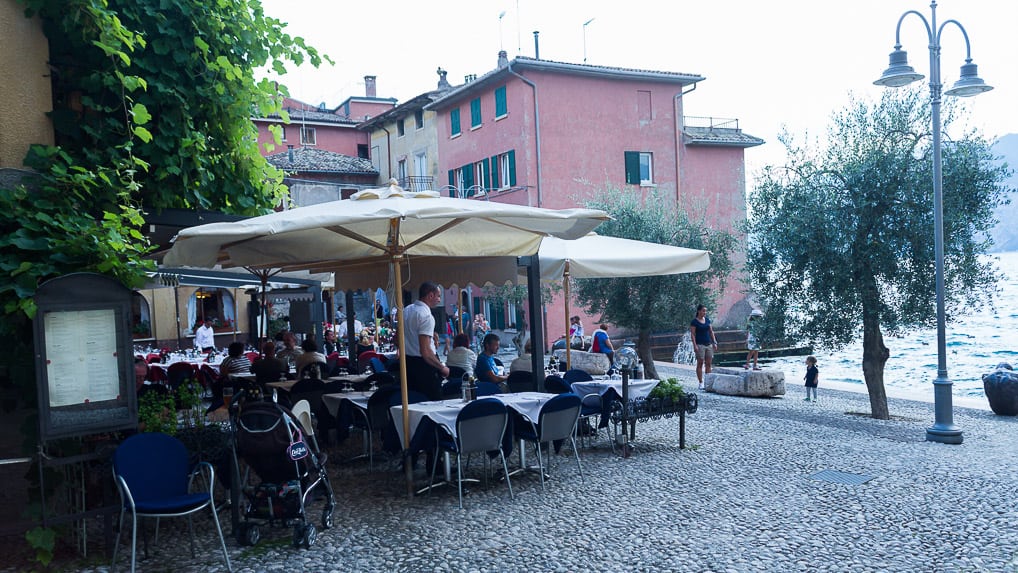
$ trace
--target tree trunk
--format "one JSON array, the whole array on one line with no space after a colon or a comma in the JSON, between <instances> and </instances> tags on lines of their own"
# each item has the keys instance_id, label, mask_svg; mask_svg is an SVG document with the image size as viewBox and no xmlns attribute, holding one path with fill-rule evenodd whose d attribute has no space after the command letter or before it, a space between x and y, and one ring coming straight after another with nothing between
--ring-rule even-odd
<instances>
[{"instance_id":1,"label":"tree trunk","mask_svg":"<svg viewBox=\"0 0 1018 573\"><path fill-rule=\"evenodd\" d=\"M889 351L884 344L879 322L878 314L864 311L863 316L863 371L870 401L872 418L886 420L889 416L884 380L884 368L889 355Z\"/></svg>"},{"instance_id":2,"label":"tree trunk","mask_svg":"<svg viewBox=\"0 0 1018 573\"><path fill-rule=\"evenodd\" d=\"M646 379L659 379L655 366L650 346L650 332L647 330L641 330L638 335L637 344L637 353L643 365L643 377Z\"/></svg>"}]
</instances>

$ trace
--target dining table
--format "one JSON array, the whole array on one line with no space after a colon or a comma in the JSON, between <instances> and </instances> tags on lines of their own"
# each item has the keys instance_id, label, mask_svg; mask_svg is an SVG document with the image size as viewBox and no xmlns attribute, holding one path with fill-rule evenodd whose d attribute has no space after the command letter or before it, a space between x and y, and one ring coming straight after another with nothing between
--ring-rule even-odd
<instances>
[{"instance_id":1,"label":"dining table","mask_svg":"<svg viewBox=\"0 0 1018 573\"><path fill-rule=\"evenodd\" d=\"M581 397L591 394L597 394L601 396L601 414L598 428L607 428L613 403L617 401L622 401L628 389L628 400L646 399L659 383L658 379L628 379L628 388L623 388L623 382L621 378L600 377L593 380L576 382L571 384L572 391Z\"/></svg>"},{"instance_id":2,"label":"dining table","mask_svg":"<svg viewBox=\"0 0 1018 573\"><path fill-rule=\"evenodd\" d=\"M441 428L455 438L457 434L456 429L456 421L460 412L469 403L460 398L412 403L408 405L411 438L406 453L434 450L436 427ZM518 393L502 393L482 397L497 399L529 422L536 423L542 407L557 394L537 392L520 392ZM390 407L391 418L401 447L405 442L402 420L402 404ZM513 435L510 415L510 423L507 427L502 443L503 454L508 458L512 451L513 443ZM447 453L444 459L445 482L452 483L450 459Z\"/></svg>"}]
</instances>

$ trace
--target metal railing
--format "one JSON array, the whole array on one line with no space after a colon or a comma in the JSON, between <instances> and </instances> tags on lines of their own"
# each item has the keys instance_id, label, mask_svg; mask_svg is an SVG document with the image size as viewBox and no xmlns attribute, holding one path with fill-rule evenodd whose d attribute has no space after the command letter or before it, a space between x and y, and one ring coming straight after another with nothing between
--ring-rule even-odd
<instances>
[{"instance_id":1,"label":"metal railing","mask_svg":"<svg viewBox=\"0 0 1018 573\"><path fill-rule=\"evenodd\" d=\"M726 118L721 118L706 116L683 116L683 125L687 127L717 129L730 129L739 130L738 119Z\"/></svg>"},{"instance_id":2,"label":"metal railing","mask_svg":"<svg viewBox=\"0 0 1018 573\"><path fill-rule=\"evenodd\" d=\"M414 192L423 191L431 191L436 190L434 178L430 176L409 176L399 179L398 184L405 190Z\"/></svg>"}]
</instances>

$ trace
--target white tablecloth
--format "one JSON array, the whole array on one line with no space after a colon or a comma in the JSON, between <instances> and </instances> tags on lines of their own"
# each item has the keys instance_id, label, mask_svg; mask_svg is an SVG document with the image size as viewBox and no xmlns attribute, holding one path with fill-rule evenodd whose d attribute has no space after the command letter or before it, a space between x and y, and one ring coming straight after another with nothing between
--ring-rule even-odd
<instances>
[{"instance_id":1,"label":"white tablecloth","mask_svg":"<svg viewBox=\"0 0 1018 573\"><path fill-rule=\"evenodd\" d=\"M428 417L448 431L452 436L456 436L455 425L459 413L467 403L458 398L449 400L420 402L409 405L410 431L412 437L415 433L422 419ZM556 396L555 394L535 392L514 393L498 394L481 398L495 398L501 401L507 406L532 421L536 422L541 409L545 403ZM390 413L399 436L401 445L406 443L404 438L402 416L402 405L391 406Z\"/></svg>"},{"instance_id":2,"label":"white tablecloth","mask_svg":"<svg viewBox=\"0 0 1018 573\"><path fill-rule=\"evenodd\" d=\"M595 393L603 396L610 390L614 390L620 399L622 396L622 380L598 380L578 382L571 384L574 393L582 397L588 394ZM629 396L630 400L641 398L646 398L650 393L658 384L660 380L652 379L631 379L629 382Z\"/></svg>"},{"instance_id":3,"label":"white tablecloth","mask_svg":"<svg viewBox=\"0 0 1018 573\"><path fill-rule=\"evenodd\" d=\"M333 417L337 417L342 400L349 400L353 405L362 410L367 411L369 399L374 392L341 392L339 393L330 393L322 395L322 399L328 410Z\"/></svg>"}]
</instances>

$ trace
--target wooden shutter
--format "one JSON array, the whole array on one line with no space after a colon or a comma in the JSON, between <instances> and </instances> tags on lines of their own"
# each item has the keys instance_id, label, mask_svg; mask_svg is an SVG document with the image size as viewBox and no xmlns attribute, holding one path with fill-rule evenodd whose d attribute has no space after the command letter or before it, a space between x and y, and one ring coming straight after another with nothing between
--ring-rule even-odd
<instances>
[{"instance_id":1,"label":"wooden shutter","mask_svg":"<svg viewBox=\"0 0 1018 573\"><path fill-rule=\"evenodd\" d=\"M509 161L509 183L508 181L510 187L515 187L517 182L515 154L514 150L508 150ZM637 172L638 175L638 169Z\"/></svg>"},{"instance_id":2,"label":"wooden shutter","mask_svg":"<svg viewBox=\"0 0 1018 573\"><path fill-rule=\"evenodd\" d=\"M627 184L633 184L638 185L641 183L640 168L640 153L632 151L625 151L625 180Z\"/></svg>"},{"instance_id":3,"label":"wooden shutter","mask_svg":"<svg viewBox=\"0 0 1018 573\"><path fill-rule=\"evenodd\" d=\"M498 161L498 156L496 155L490 158L490 165L492 188L497 189L501 188L500 177L500 169Z\"/></svg>"}]
</instances>

